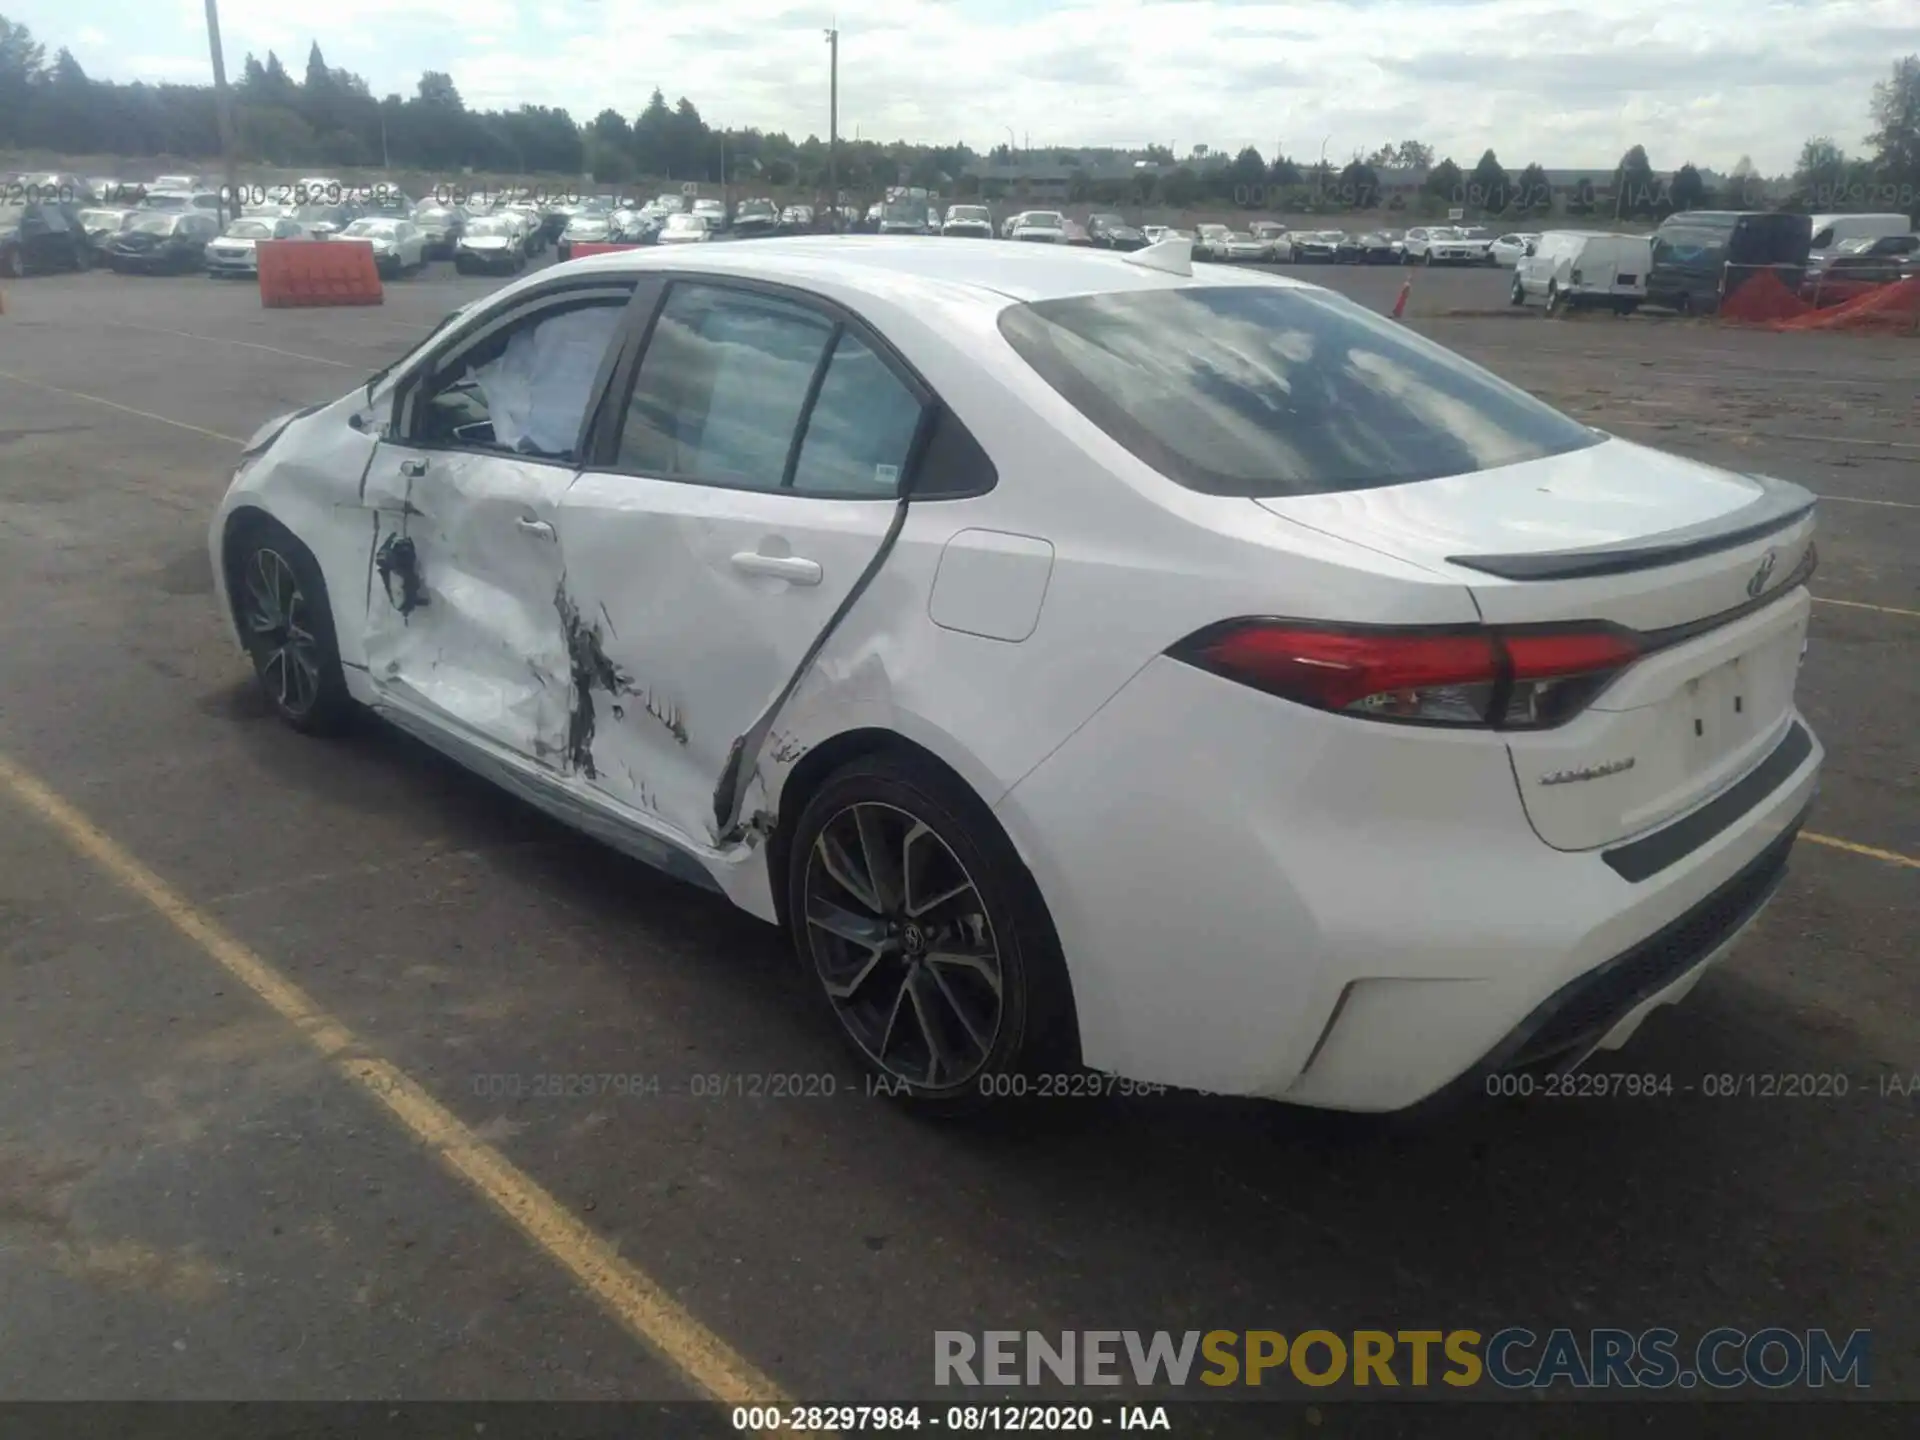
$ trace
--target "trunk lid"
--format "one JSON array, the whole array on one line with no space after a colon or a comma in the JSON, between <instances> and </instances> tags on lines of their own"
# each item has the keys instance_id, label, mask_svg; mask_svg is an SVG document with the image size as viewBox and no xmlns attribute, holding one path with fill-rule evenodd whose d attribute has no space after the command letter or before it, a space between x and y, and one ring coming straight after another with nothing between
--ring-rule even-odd
<instances>
[{"instance_id":1,"label":"trunk lid","mask_svg":"<svg viewBox=\"0 0 1920 1440\"><path fill-rule=\"evenodd\" d=\"M1265 499L1255 502L1276 514L1456 579L1468 589L1487 624L1606 622L1642 635L1647 650L1577 716L1552 730L1505 732L1519 790L1531 822L1545 843L1568 851L1603 846L1658 826L1723 790L1765 758L1788 730L1810 606L1804 582L1813 562L1814 496L1794 485L1735 474L1613 439L1589 449L1475 474L1336 494Z\"/></svg>"}]
</instances>

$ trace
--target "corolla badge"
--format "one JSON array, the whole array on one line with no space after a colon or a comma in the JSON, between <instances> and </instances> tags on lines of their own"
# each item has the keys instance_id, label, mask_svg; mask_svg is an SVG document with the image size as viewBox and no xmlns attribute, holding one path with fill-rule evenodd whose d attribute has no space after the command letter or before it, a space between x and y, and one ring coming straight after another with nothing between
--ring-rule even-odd
<instances>
[{"instance_id":1,"label":"corolla badge","mask_svg":"<svg viewBox=\"0 0 1920 1440\"><path fill-rule=\"evenodd\" d=\"M1543 786L1551 786L1595 780L1630 770L1635 767L1636 759L1632 756L1590 767L1565 769L1549 772L1540 777L1538 783Z\"/></svg>"},{"instance_id":2,"label":"corolla badge","mask_svg":"<svg viewBox=\"0 0 1920 1440\"><path fill-rule=\"evenodd\" d=\"M1777 560L1777 551L1768 550L1756 571L1747 582L1746 592L1750 598L1758 598L1764 590L1775 568Z\"/></svg>"}]
</instances>

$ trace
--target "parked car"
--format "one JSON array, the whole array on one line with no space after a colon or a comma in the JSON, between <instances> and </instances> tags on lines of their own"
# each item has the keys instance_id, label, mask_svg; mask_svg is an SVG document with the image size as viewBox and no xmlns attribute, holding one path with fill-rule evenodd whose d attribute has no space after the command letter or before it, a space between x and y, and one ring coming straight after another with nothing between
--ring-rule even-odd
<instances>
[{"instance_id":1,"label":"parked car","mask_svg":"<svg viewBox=\"0 0 1920 1440\"><path fill-rule=\"evenodd\" d=\"M697 213L679 213L668 216L656 240L659 245L678 245L704 243L713 240L713 235L705 215Z\"/></svg>"},{"instance_id":2,"label":"parked car","mask_svg":"<svg viewBox=\"0 0 1920 1440\"><path fill-rule=\"evenodd\" d=\"M427 205L417 209L413 217L422 234L426 256L430 259L452 258L465 227L467 218L463 208L451 205Z\"/></svg>"},{"instance_id":3,"label":"parked car","mask_svg":"<svg viewBox=\"0 0 1920 1440\"><path fill-rule=\"evenodd\" d=\"M142 186L136 182L125 181L114 177L88 177L85 181L85 187L96 205L105 208L130 208L137 203Z\"/></svg>"},{"instance_id":4,"label":"parked car","mask_svg":"<svg viewBox=\"0 0 1920 1440\"><path fill-rule=\"evenodd\" d=\"M1202 223L1195 226L1195 238L1192 248L1192 259L1224 262L1227 239L1231 232L1227 225L1215 223Z\"/></svg>"},{"instance_id":5,"label":"parked car","mask_svg":"<svg viewBox=\"0 0 1920 1440\"><path fill-rule=\"evenodd\" d=\"M601 244L614 242L612 216L588 212L576 212L556 244L557 259L564 263L572 258L573 246L577 243Z\"/></svg>"},{"instance_id":6,"label":"parked car","mask_svg":"<svg viewBox=\"0 0 1920 1440\"><path fill-rule=\"evenodd\" d=\"M244 217L232 222L218 237L207 243L204 251L206 273L213 278L258 276L259 266L256 245L263 240L309 240L313 239L295 219L287 218Z\"/></svg>"},{"instance_id":7,"label":"parked car","mask_svg":"<svg viewBox=\"0 0 1920 1440\"><path fill-rule=\"evenodd\" d=\"M729 219L724 201L715 199L694 199L690 212L702 219L709 234L714 235L727 231L729 227Z\"/></svg>"},{"instance_id":8,"label":"parked car","mask_svg":"<svg viewBox=\"0 0 1920 1440\"><path fill-rule=\"evenodd\" d=\"M1521 257L1515 266L1510 292L1511 303L1519 307L1531 300L1542 300L1550 314L1565 309L1606 308L1621 314L1631 314L1647 297L1653 243L1649 237L1614 233L1564 230L1543 232L1530 254Z\"/></svg>"},{"instance_id":9,"label":"parked car","mask_svg":"<svg viewBox=\"0 0 1920 1440\"><path fill-rule=\"evenodd\" d=\"M1289 227L1278 222L1268 221L1256 221L1249 228L1249 233L1262 242L1267 248L1269 260L1283 261L1291 258L1291 243L1289 239Z\"/></svg>"},{"instance_id":10,"label":"parked car","mask_svg":"<svg viewBox=\"0 0 1920 1440\"><path fill-rule=\"evenodd\" d=\"M418 271L425 263L425 237L412 220L382 216L367 216L355 220L328 238L337 242L367 243L371 247L377 270L383 278L394 278Z\"/></svg>"},{"instance_id":11,"label":"parked car","mask_svg":"<svg viewBox=\"0 0 1920 1440\"><path fill-rule=\"evenodd\" d=\"M1474 264L1487 262L1489 240L1486 244L1466 237L1462 232L1446 226L1412 227L1406 233L1404 244L1405 258L1410 262L1426 265L1441 264Z\"/></svg>"},{"instance_id":12,"label":"parked car","mask_svg":"<svg viewBox=\"0 0 1920 1440\"><path fill-rule=\"evenodd\" d=\"M529 203L516 202L497 207L494 213L516 221L523 251L529 259L544 253L551 241L546 229L546 218L539 208Z\"/></svg>"},{"instance_id":13,"label":"parked car","mask_svg":"<svg viewBox=\"0 0 1920 1440\"><path fill-rule=\"evenodd\" d=\"M1346 238L1345 232L1333 230L1296 233L1293 238L1291 259L1300 263L1329 263L1337 260L1339 248Z\"/></svg>"},{"instance_id":14,"label":"parked car","mask_svg":"<svg viewBox=\"0 0 1920 1440\"><path fill-rule=\"evenodd\" d=\"M1800 288L1811 252L1811 217L1780 212L1687 211L1670 216L1653 233L1646 302L1686 314L1715 312L1725 295L1764 270L1791 291Z\"/></svg>"},{"instance_id":15,"label":"parked car","mask_svg":"<svg viewBox=\"0 0 1920 1440\"><path fill-rule=\"evenodd\" d=\"M1808 281L1816 281L1830 262L1839 255L1860 253L1858 242L1887 238L1898 239L1910 233L1913 226L1903 215L1860 214L1848 215L1816 216L1812 218L1806 274Z\"/></svg>"},{"instance_id":16,"label":"parked car","mask_svg":"<svg viewBox=\"0 0 1920 1440\"><path fill-rule=\"evenodd\" d=\"M1521 257L1531 253L1535 243L1540 238L1538 234L1510 233L1496 238L1489 247L1489 253L1494 263L1505 268L1513 268Z\"/></svg>"},{"instance_id":17,"label":"parked car","mask_svg":"<svg viewBox=\"0 0 1920 1440\"><path fill-rule=\"evenodd\" d=\"M216 232L224 221L235 217L219 192L210 190L174 190L155 186L145 191L139 203L140 209L169 213L194 212L209 216L216 221Z\"/></svg>"},{"instance_id":18,"label":"parked car","mask_svg":"<svg viewBox=\"0 0 1920 1440\"><path fill-rule=\"evenodd\" d=\"M1016 228L1027 212L1018 212L1002 218L1000 229L1000 238L1005 239L1011 239Z\"/></svg>"},{"instance_id":19,"label":"parked car","mask_svg":"<svg viewBox=\"0 0 1920 1440\"><path fill-rule=\"evenodd\" d=\"M78 212L79 227L91 251L90 263L105 263L105 244L128 226L139 211L132 208L104 207L83 209Z\"/></svg>"},{"instance_id":20,"label":"parked car","mask_svg":"<svg viewBox=\"0 0 1920 1440\"><path fill-rule=\"evenodd\" d=\"M986 206L969 204L957 204L948 209L941 226L941 235L970 238L993 238L993 225L989 210Z\"/></svg>"},{"instance_id":21,"label":"parked car","mask_svg":"<svg viewBox=\"0 0 1920 1440\"><path fill-rule=\"evenodd\" d=\"M19 277L31 272L90 269L95 257L77 207L51 202L0 205L0 276Z\"/></svg>"},{"instance_id":22,"label":"parked car","mask_svg":"<svg viewBox=\"0 0 1920 1440\"><path fill-rule=\"evenodd\" d=\"M816 226L816 217L814 207L802 204L788 205L782 210L780 218L780 227L784 230L792 232L803 232L810 231Z\"/></svg>"},{"instance_id":23,"label":"parked car","mask_svg":"<svg viewBox=\"0 0 1920 1440\"><path fill-rule=\"evenodd\" d=\"M124 230L109 239L106 250L107 262L116 273L131 274L190 273L204 268L206 245L219 235L221 228L216 216L196 210L150 210L139 213Z\"/></svg>"},{"instance_id":24,"label":"parked car","mask_svg":"<svg viewBox=\"0 0 1920 1440\"><path fill-rule=\"evenodd\" d=\"M1214 257L1230 263L1242 263L1263 262L1269 260L1272 254L1270 245L1254 236L1250 232L1229 230Z\"/></svg>"},{"instance_id":25,"label":"parked car","mask_svg":"<svg viewBox=\"0 0 1920 1440\"><path fill-rule=\"evenodd\" d=\"M1914 228L1908 215L1896 213L1860 213L1856 214L1825 214L1813 216L1810 221L1809 260L1810 266L1839 251L1848 240L1868 239L1909 234Z\"/></svg>"},{"instance_id":26,"label":"parked car","mask_svg":"<svg viewBox=\"0 0 1920 1440\"><path fill-rule=\"evenodd\" d=\"M1148 242L1143 231L1127 222L1119 214L1104 212L1090 215L1086 228L1093 244L1101 248L1122 251L1132 251L1144 248Z\"/></svg>"},{"instance_id":27,"label":"parked car","mask_svg":"<svg viewBox=\"0 0 1920 1440\"><path fill-rule=\"evenodd\" d=\"M297 206L292 217L314 238L323 239L345 228L359 218L358 208L344 204L309 204Z\"/></svg>"},{"instance_id":28,"label":"parked car","mask_svg":"<svg viewBox=\"0 0 1920 1440\"><path fill-rule=\"evenodd\" d=\"M1398 258L1391 239L1381 232L1372 231L1343 237L1336 243L1334 259L1338 263L1362 265L1391 264Z\"/></svg>"},{"instance_id":29,"label":"parked car","mask_svg":"<svg viewBox=\"0 0 1920 1440\"><path fill-rule=\"evenodd\" d=\"M193 174L162 174L144 187L148 192L157 191L194 192L209 189L208 183L200 176Z\"/></svg>"},{"instance_id":30,"label":"parked car","mask_svg":"<svg viewBox=\"0 0 1920 1440\"><path fill-rule=\"evenodd\" d=\"M1057 244L1062 245L1067 243L1066 219L1060 212L1047 210L1023 211L1010 237L1016 242Z\"/></svg>"},{"instance_id":31,"label":"parked car","mask_svg":"<svg viewBox=\"0 0 1920 1440\"><path fill-rule=\"evenodd\" d=\"M1865 286L1894 283L1913 276L1920 261L1920 233L1850 239L1843 242L1817 271L1811 265L1802 287L1803 293L1817 295L1822 287Z\"/></svg>"},{"instance_id":32,"label":"parked car","mask_svg":"<svg viewBox=\"0 0 1920 1440\"><path fill-rule=\"evenodd\" d=\"M1454 227L1454 240L1471 248L1475 252L1468 262L1491 266L1497 264L1491 252L1491 248L1496 238L1491 231L1479 226Z\"/></svg>"},{"instance_id":33,"label":"parked car","mask_svg":"<svg viewBox=\"0 0 1920 1440\"><path fill-rule=\"evenodd\" d=\"M763 198L742 200L736 208L733 218L732 233L739 238L767 237L777 233L779 226L779 212L771 200Z\"/></svg>"},{"instance_id":34,"label":"parked car","mask_svg":"<svg viewBox=\"0 0 1920 1440\"><path fill-rule=\"evenodd\" d=\"M1278 276L1123 272L1132 258L996 247L769 243L669 257L641 251L600 263L591 297L566 270L479 300L404 358L327 405L270 420L252 438L207 531L216 604L271 709L297 731L338 728L363 706L541 809L784 928L824 1023L898 1100L939 1114L1020 1090L1013 1077L1085 1073L1360 1111L1389 1111L1505 1074L1560 1074L1626 1042L1648 1011L1686 996L1781 886L1824 756L1793 698L1808 626L1816 496L1605 435L1359 304Z\"/></svg>"},{"instance_id":35,"label":"parked car","mask_svg":"<svg viewBox=\"0 0 1920 1440\"><path fill-rule=\"evenodd\" d=\"M527 265L527 232L525 218L512 214L493 213L469 219L456 245L453 261L459 274L495 273L517 274Z\"/></svg>"}]
</instances>

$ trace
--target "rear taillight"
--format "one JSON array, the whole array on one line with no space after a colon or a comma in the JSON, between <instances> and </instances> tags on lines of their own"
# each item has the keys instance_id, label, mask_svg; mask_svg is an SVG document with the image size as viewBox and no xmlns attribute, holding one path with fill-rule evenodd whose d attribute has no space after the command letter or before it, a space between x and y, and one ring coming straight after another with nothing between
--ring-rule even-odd
<instances>
[{"instance_id":1,"label":"rear taillight","mask_svg":"<svg viewBox=\"0 0 1920 1440\"><path fill-rule=\"evenodd\" d=\"M1537 730L1560 724L1581 710L1643 651L1631 633L1602 624L1555 627L1347 627L1251 618L1208 627L1170 650L1174 658L1289 700L1328 711L1399 723Z\"/></svg>"}]
</instances>

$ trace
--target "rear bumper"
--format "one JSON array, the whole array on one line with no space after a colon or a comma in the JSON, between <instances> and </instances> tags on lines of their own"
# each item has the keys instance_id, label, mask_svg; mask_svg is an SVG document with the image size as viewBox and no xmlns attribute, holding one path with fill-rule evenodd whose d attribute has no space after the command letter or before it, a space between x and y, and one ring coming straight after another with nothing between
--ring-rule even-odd
<instances>
[{"instance_id":1,"label":"rear bumper","mask_svg":"<svg viewBox=\"0 0 1920 1440\"><path fill-rule=\"evenodd\" d=\"M1139 1080L1351 1110L1401 1110L1490 1065L1510 1064L1530 1038L1576 1061L1602 1039L1591 1030L1670 989L1683 994L1689 970L1716 958L1744 920L1727 921L1726 889L1767 851L1782 853L1815 788L1822 753L1816 741L1795 769L1733 821L1636 884L1613 870L1600 850L1560 851L1543 844L1527 821L1498 738L1371 724L1293 706L1163 658L1153 662L996 807L1039 884L1067 956L1087 1065ZM1592 1025L1567 1018L1581 995Z\"/></svg>"}]
</instances>

